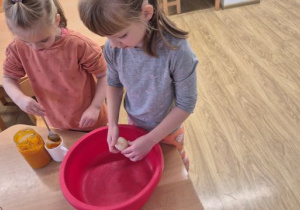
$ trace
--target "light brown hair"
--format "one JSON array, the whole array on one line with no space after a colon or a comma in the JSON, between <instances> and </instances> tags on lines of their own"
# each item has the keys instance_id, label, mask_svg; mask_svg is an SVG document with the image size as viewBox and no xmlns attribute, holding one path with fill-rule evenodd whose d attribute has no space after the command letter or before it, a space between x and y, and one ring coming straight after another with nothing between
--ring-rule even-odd
<instances>
[{"instance_id":1,"label":"light brown hair","mask_svg":"<svg viewBox=\"0 0 300 210\"><path fill-rule=\"evenodd\" d=\"M67 27L67 21L64 14L63 10L60 4L57 0L24 0L20 1L4 0L3 2L3 6L8 26L11 30L15 27L19 27L25 29L30 29L36 26L40 21L45 19L46 24L52 25L55 21L56 14L60 14L60 22L59 27Z\"/></svg>"},{"instance_id":2,"label":"light brown hair","mask_svg":"<svg viewBox=\"0 0 300 210\"><path fill-rule=\"evenodd\" d=\"M143 0L80 0L79 3L78 8L81 19L87 28L93 32L101 36L108 36L113 35L122 30L130 26L135 21L139 21L139 18L143 3ZM186 39L189 33L176 27L174 23L164 14L158 4L157 0L148 0L148 3L153 6L154 12L152 17L149 22L145 37L144 36L143 47L145 52L152 56L156 56L156 48L159 37L161 38L168 47L172 49L177 49L177 47L170 44L164 37L164 31L177 38Z\"/></svg>"}]
</instances>

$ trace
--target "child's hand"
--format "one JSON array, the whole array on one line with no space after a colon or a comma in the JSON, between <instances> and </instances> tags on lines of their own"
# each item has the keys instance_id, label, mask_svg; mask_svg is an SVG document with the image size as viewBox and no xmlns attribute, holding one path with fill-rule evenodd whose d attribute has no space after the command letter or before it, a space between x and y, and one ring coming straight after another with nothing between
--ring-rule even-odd
<instances>
[{"instance_id":1,"label":"child's hand","mask_svg":"<svg viewBox=\"0 0 300 210\"><path fill-rule=\"evenodd\" d=\"M150 151L154 145L150 138L149 140L146 135L145 135L141 137L132 142L129 141L129 147L122 151L122 154L134 162L138 161L144 158Z\"/></svg>"},{"instance_id":2,"label":"child's hand","mask_svg":"<svg viewBox=\"0 0 300 210\"><path fill-rule=\"evenodd\" d=\"M119 153L120 151L115 148L115 145L119 136L119 129L117 125L113 126L114 125L109 125L108 130L107 141L109 149L110 152L115 153Z\"/></svg>"},{"instance_id":3,"label":"child's hand","mask_svg":"<svg viewBox=\"0 0 300 210\"><path fill-rule=\"evenodd\" d=\"M80 129L81 128L92 127L97 121L99 116L100 110L100 109L90 106L89 108L85 110L81 117L79 124Z\"/></svg>"},{"instance_id":4,"label":"child's hand","mask_svg":"<svg viewBox=\"0 0 300 210\"><path fill-rule=\"evenodd\" d=\"M44 108L32 98L27 96L26 96L20 100L17 104L21 110L22 110L27 113L40 116L45 116L46 113L45 112Z\"/></svg>"}]
</instances>

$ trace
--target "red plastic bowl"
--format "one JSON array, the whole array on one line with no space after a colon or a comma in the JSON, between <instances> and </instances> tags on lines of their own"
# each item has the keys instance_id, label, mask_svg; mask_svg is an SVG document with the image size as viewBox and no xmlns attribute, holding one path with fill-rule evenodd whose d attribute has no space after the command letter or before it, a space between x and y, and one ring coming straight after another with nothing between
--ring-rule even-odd
<instances>
[{"instance_id":1,"label":"red plastic bowl","mask_svg":"<svg viewBox=\"0 0 300 210\"><path fill-rule=\"evenodd\" d=\"M138 209L144 205L151 195L158 183L161 177L163 168L163 156L159 144L153 147L146 157L142 160L137 162L133 162L121 154L114 154L109 152L107 142L107 127L102 127L91 132L80 138L71 148L62 162L59 174L60 185L63 195L70 204L77 209L83 209L87 210L94 209L103 209L107 210L112 209ZM132 141L141 136L147 133L147 132L137 127L129 125L119 125L119 131L121 136L130 141Z\"/></svg>"}]
</instances>

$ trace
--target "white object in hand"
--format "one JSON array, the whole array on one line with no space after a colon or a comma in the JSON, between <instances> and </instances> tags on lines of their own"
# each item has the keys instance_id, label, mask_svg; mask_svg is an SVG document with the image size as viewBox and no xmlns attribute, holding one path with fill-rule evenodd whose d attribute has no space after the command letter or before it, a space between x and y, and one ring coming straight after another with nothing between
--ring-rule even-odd
<instances>
[{"instance_id":1,"label":"white object in hand","mask_svg":"<svg viewBox=\"0 0 300 210\"><path fill-rule=\"evenodd\" d=\"M117 140L116 145L115 143L116 150L117 148L120 152L121 151L127 148L129 145L128 141L124 138L123 137L119 137Z\"/></svg>"}]
</instances>

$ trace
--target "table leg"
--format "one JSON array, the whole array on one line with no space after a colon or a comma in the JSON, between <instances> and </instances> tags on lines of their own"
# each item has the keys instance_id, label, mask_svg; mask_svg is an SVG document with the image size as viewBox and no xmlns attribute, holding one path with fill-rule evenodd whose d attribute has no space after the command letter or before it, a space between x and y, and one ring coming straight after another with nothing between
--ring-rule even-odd
<instances>
[{"instance_id":1,"label":"table leg","mask_svg":"<svg viewBox=\"0 0 300 210\"><path fill-rule=\"evenodd\" d=\"M7 128L4 122L0 116L0 127L1 131L5 130Z\"/></svg>"},{"instance_id":2,"label":"table leg","mask_svg":"<svg viewBox=\"0 0 300 210\"><path fill-rule=\"evenodd\" d=\"M215 0L215 9L217 12L220 8L220 0Z\"/></svg>"}]
</instances>

